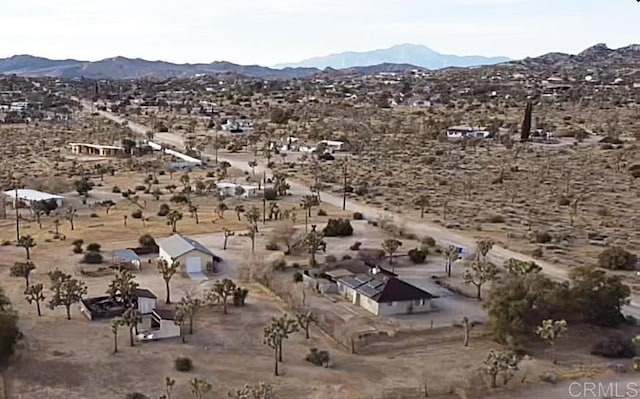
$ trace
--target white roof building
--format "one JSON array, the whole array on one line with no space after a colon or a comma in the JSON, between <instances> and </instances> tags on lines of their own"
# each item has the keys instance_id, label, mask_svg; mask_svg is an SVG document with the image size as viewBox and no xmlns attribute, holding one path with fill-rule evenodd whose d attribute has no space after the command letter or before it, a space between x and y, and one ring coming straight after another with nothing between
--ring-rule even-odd
<instances>
[{"instance_id":1,"label":"white roof building","mask_svg":"<svg viewBox=\"0 0 640 399\"><path fill-rule=\"evenodd\" d=\"M4 195L11 198L15 201L17 191L17 195L18 199L28 203L34 202L51 200L55 200L58 206L61 207L64 197L62 196L48 193L30 189L18 189L18 190L9 190L4 192Z\"/></svg>"}]
</instances>

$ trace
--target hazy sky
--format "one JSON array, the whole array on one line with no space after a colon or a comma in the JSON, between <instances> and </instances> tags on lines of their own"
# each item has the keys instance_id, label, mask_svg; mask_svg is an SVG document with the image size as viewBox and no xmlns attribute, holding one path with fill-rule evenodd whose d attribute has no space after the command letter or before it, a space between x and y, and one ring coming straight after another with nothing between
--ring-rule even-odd
<instances>
[{"instance_id":1,"label":"hazy sky","mask_svg":"<svg viewBox=\"0 0 640 399\"><path fill-rule=\"evenodd\" d=\"M462 55L501 55L517 58L539 55L550 51L577 52L598 42L605 42L612 48L640 42L640 4L633 0L225 0L18 0L3 2L0 12L0 58L22 53L55 58L71 58L94 60L120 55L177 62L209 62L217 60L268 65L349 50L363 51L404 43L424 44L440 52Z\"/></svg>"}]
</instances>

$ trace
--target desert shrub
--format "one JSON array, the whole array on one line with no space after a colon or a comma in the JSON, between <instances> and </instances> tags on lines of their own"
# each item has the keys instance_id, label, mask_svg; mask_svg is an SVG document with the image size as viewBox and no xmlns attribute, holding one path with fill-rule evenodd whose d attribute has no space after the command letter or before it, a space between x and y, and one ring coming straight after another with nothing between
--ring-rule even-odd
<instances>
[{"instance_id":1,"label":"desert shrub","mask_svg":"<svg viewBox=\"0 0 640 399\"><path fill-rule=\"evenodd\" d=\"M157 245L154 238L149 234L144 234L139 237L138 241L139 245L143 248L147 248L156 247Z\"/></svg>"},{"instance_id":2,"label":"desert shrub","mask_svg":"<svg viewBox=\"0 0 640 399\"><path fill-rule=\"evenodd\" d=\"M191 358L187 357L177 357L174 361L174 365L176 370L178 371L185 372L191 371L193 368L193 362Z\"/></svg>"},{"instance_id":3,"label":"desert shrub","mask_svg":"<svg viewBox=\"0 0 640 399\"><path fill-rule=\"evenodd\" d=\"M86 250L89 251L96 252L100 252L101 250L101 245L97 243L91 243L86 246Z\"/></svg>"},{"instance_id":4,"label":"desert shrub","mask_svg":"<svg viewBox=\"0 0 640 399\"><path fill-rule=\"evenodd\" d=\"M410 260L414 263L417 264L422 263L426 260L427 253L420 249L415 248L408 251L408 255Z\"/></svg>"},{"instance_id":5,"label":"desert shrub","mask_svg":"<svg viewBox=\"0 0 640 399\"><path fill-rule=\"evenodd\" d=\"M558 200L558 205L562 206L566 206L570 205L570 199L564 196L561 196Z\"/></svg>"},{"instance_id":6,"label":"desert shrub","mask_svg":"<svg viewBox=\"0 0 640 399\"><path fill-rule=\"evenodd\" d=\"M535 235L535 242L538 243L548 243L552 240L552 236L546 231L537 231Z\"/></svg>"},{"instance_id":7,"label":"desert shrub","mask_svg":"<svg viewBox=\"0 0 640 399\"><path fill-rule=\"evenodd\" d=\"M293 281L296 282L301 282L303 281L303 277L302 273L298 272L295 272L293 275Z\"/></svg>"},{"instance_id":8,"label":"desert shrub","mask_svg":"<svg viewBox=\"0 0 640 399\"><path fill-rule=\"evenodd\" d=\"M357 241L350 246L350 250L354 251L358 251L360 248L362 243L359 241Z\"/></svg>"},{"instance_id":9,"label":"desert shrub","mask_svg":"<svg viewBox=\"0 0 640 399\"><path fill-rule=\"evenodd\" d=\"M630 167L629 168L630 174L631 172L632 177L636 178L640 178L640 164L635 164Z\"/></svg>"},{"instance_id":10,"label":"desert shrub","mask_svg":"<svg viewBox=\"0 0 640 399\"><path fill-rule=\"evenodd\" d=\"M354 212L353 215L353 219L356 220L363 220L364 218L363 214L359 212Z\"/></svg>"},{"instance_id":11,"label":"desert shrub","mask_svg":"<svg viewBox=\"0 0 640 399\"><path fill-rule=\"evenodd\" d=\"M135 191L144 191L146 190L146 186L142 185L136 185L135 187Z\"/></svg>"},{"instance_id":12,"label":"desert shrub","mask_svg":"<svg viewBox=\"0 0 640 399\"><path fill-rule=\"evenodd\" d=\"M319 350L316 348L311 348L310 353L306 356L305 360L315 365L315 366L327 368L330 366L330 356L328 351L323 350Z\"/></svg>"},{"instance_id":13,"label":"desert shrub","mask_svg":"<svg viewBox=\"0 0 640 399\"><path fill-rule=\"evenodd\" d=\"M426 236L421 239L421 243L429 247L434 247L436 244L436 242L434 238L430 236Z\"/></svg>"},{"instance_id":14,"label":"desert shrub","mask_svg":"<svg viewBox=\"0 0 640 399\"><path fill-rule=\"evenodd\" d=\"M342 256L342 260L351 260L352 258L353 257L347 254L346 254Z\"/></svg>"},{"instance_id":15,"label":"desert shrub","mask_svg":"<svg viewBox=\"0 0 640 399\"><path fill-rule=\"evenodd\" d=\"M279 248L277 244L272 242L270 242L266 244L265 249L271 251L275 251L279 250Z\"/></svg>"},{"instance_id":16,"label":"desert shrub","mask_svg":"<svg viewBox=\"0 0 640 399\"><path fill-rule=\"evenodd\" d=\"M112 192L115 193L120 193L121 191L121 190L118 186L114 186L112 189Z\"/></svg>"},{"instance_id":17,"label":"desert shrub","mask_svg":"<svg viewBox=\"0 0 640 399\"><path fill-rule=\"evenodd\" d=\"M184 204L188 203L188 200L185 194L180 193L176 193L178 194L174 194L171 198L170 201L175 203L178 204Z\"/></svg>"},{"instance_id":18,"label":"desert shrub","mask_svg":"<svg viewBox=\"0 0 640 399\"><path fill-rule=\"evenodd\" d=\"M631 358L635 356L635 351L629 339L625 339L621 334L599 338L592 345L591 350L591 354L608 358Z\"/></svg>"},{"instance_id":19,"label":"desert shrub","mask_svg":"<svg viewBox=\"0 0 640 399\"><path fill-rule=\"evenodd\" d=\"M264 192L264 196L267 201L273 201L277 199L277 191L272 188L265 188Z\"/></svg>"},{"instance_id":20,"label":"desert shrub","mask_svg":"<svg viewBox=\"0 0 640 399\"><path fill-rule=\"evenodd\" d=\"M610 270L635 270L638 259L636 255L629 252L620 247L610 247L601 252L598 257L598 266Z\"/></svg>"},{"instance_id":21,"label":"desert shrub","mask_svg":"<svg viewBox=\"0 0 640 399\"><path fill-rule=\"evenodd\" d=\"M274 259L271 264L274 270L281 271L283 271L286 267L286 262L284 258L280 258L275 260Z\"/></svg>"},{"instance_id":22,"label":"desert shrub","mask_svg":"<svg viewBox=\"0 0 640 399\"><path fill-rule=\"evenodd\" d=\"M364 186L360 186L355 189L355 194L359 196L363 196L367 194L368 192L368 187Z\"/></svg>"},{"instance_id":23,"label":"desert shrub","mask_svg":"<svg viewBox=\"0 0 640 399\"><path fill-rule=\"evenodd\" d=\"M73 253L77 254L81 254L83 251L82 247L80 246L74 246L72 250L73 252Z\"/></svg>"},{"instance_id":24,"label":"desert shrub","mask_svg":"<svg viewBox=\"0 0 640 399\"><path fill-rule=\"evenodd\" d=\"M128 198L130 195L131 194L127 191L123 192L121 192L121 196L124 198Z\"/></svg>"},{"instance_id":25,"label":"desert shrub","mask_svg":"<svg viewBox=\"0 0 640 399\"><path fill-rule=\"evenodd\" d=\"M351 236L353 233L353 228L349 220L345 219L329 219L327 226L323 230L323 234L327 237L338 237Z\"/></svg>"},{"instance_id":26,"label":"desert shrub","mask_svg":"<svg viewBox=\"0 0 640 399\"><path fill-rule=\"evenodd\" d=\"M327 216L326 210L325 212L323 209L319 209L317 213L318 216Z\"/></svg>"},{"instance_id":27,"label":"desert shrub","mask_svg":"<svg viewBox=\"0 0 640 399\"><path fill-rule=\"evenodd\" d=\"M330 254L325 256L325 262L328 264L337 262L337 259L335 255Z\"/></svg>"},{"instance_id":28,"label":"desert shrub","mask_svg":"<svg viewBox=\"0 0 640 399\"><path fill-rule=\"evenodd\" d=\"M536 258L541 258L543 255L543 249L542 247L538 247L532 251L531 256L535 257Z\"/></svg>"},{"instance_id":29,"label":"desert shrub","mask_svg":"<svg viewBox=\"0 0 640 399\"><path fill-rule=\"evenodd\" d=\"M168 215L171 210L168 204L161 204L158 212L157 215L163 217L167 215Z\"/></svg>"},{"instance_id":30,"label":"desert shrub","mask_svg":"<svg viewBox=\"0 0 640 399\"><path fill-rule=\"evenodd\" d=\"M132 393L128 393L125 398L126 399L149 399L149 397L139 392L134 392Z\"/></svg>"},{"instance_id":31,"label":"desert shrub","mask_svg":"<svg viewBox=\"0 0 640 399\"><path fill-rule=\"evenodd\" d=\"M103 256L100 252L90 251L91 252L86 252L84 256L83 257L82 262L88 264L99 264L103 263Z\"/></svg>"},{"instance_id":32,"label":"desert shrub","mask_svg":"<svg viewBox=\"0 0 640 399\"><path fill-rule=\"evenodd\" d=\"M90 218L98 218L99 216L99 215L95 213L91 213L90 216Z\"/></svg>"},{"instance_id":33,"label":"desert shrub","mask_svg":"<svg viewBox=\"0 0 640 399\"><path fill-rule=\"evenodd\" d=\"M133 211L132 210L131 216L132 218L137 219L141 219L142 217L142 210L138 209Z\"/></svg>"},{"instance_id":34,"label":"desert shrub","mask_svg":"<svg viewBox=\"0 0 640 399\"><path fill-rule=\"evenodd\" d=\"M3 240L1 246L7 246L12 245L11 241L9 240Z\"/></svg>"},{"instance_id":35,"label":"desert shrub","mask_svg":"<svg viewBox=\"0 0 640 399\"><path fill-rule=\"evenodd\" d=\"M488 223L505 223L505 219L504 216L497 214L491 216L487 219Z\"/></svg>"},{"instance_id":36,"label":"desert shrub","mask_svg":"<svg viewBox=\"0 0 640 399\"><path fill-rule=\"evenodd\" d=\"M158 173L158 175L163 176L167 173L163 170L160 170Z\"/></svg>"}]
</instances>

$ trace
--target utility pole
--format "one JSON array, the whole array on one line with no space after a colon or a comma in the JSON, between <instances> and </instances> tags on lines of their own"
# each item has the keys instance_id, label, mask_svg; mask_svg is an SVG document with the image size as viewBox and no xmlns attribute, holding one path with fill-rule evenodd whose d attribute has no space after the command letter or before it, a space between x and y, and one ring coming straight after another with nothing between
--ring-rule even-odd
<instances>
[{"instance_id":1,"label":"utility pole","mask_svg":"<svg viewBox=\"0 0 640 399\"><path fill-rule=\"evenodd\" d=\"M266 171L263 171L263 177L264 181L263 190L263 224L266 224Z\"/></svg>"},{"instance_id":2,"label":"utility pole","mask_svg":"<svg viewBox=\"0 0 640 399\"><path fill-rule=\"evenodd\" d=\"M19 215L19 211L18 184L16 179L15 186L15 200L14 204L15 212L16 234L16 242L19 242L20 238L20 234Z\"/></svg>"},{"instance_id":3,"label":"utility pole","mask_svg":"<svg viewBox=\"0 0 640 399\"><path fill-rule=\"evenodd\" d=\"M343 211L346 210L346 206L347 188L347 179L348 163L348 159L345 158L343 168L344 183L343 184L343 203L342 207Z\"/></svg>"},{"instance_id":4,"label":"utility pole","mask_svg":"<svg viewBox=\"0 0 640 399\"><path fill-rule=\"evenodd\" d=\"M215 163L217 166L218 162L218 133L217 126L214 127L215 131L214 149L215 159Z\"/></svg>"}]
</instances>

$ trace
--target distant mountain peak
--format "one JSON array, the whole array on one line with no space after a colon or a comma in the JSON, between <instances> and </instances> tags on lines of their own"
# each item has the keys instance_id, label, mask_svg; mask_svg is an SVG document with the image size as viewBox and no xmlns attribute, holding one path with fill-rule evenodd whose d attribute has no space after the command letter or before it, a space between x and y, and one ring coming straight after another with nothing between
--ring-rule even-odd
<instances>
[{"instance_id":1,"label":"distant mountain peak","mask_svg":"<svg viewBox=\"0 0 640 399\"><path fill-rule=\"evenodd\" d=\"M448 67L464 67L495 64L510 61L505 57L461 56L441 54L424 45L407 43L403 43L385 49L357 52L352 51L311 58L300 62L277 65L276 68L289 67L311 67L322 69L329 67L339 69L370 66L384 64L407 64L429 69L440 69Z\"/></svg>"}]
</instances>

